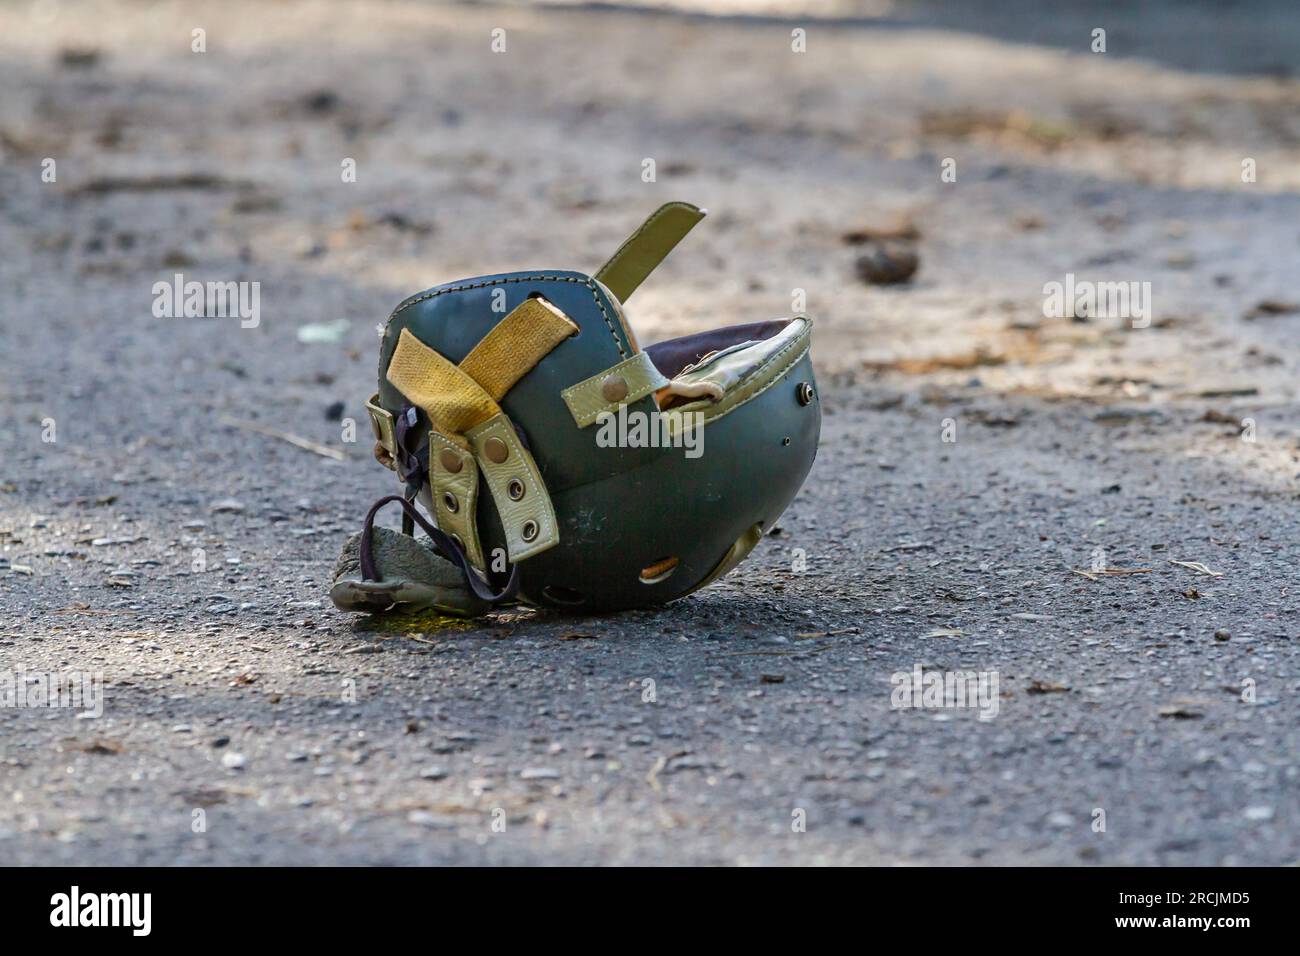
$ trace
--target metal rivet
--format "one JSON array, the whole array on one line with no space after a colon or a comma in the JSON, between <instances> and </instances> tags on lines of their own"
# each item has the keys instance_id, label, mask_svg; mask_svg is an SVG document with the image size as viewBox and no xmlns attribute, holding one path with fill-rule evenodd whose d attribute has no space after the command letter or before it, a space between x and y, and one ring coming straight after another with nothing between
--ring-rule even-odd
<instances>
[{"instance_id":1,"label":"metal rivet","mask_svg":"<svg viewBox=\"0 0 1300 956\"><path fill-rule=\"evenodd\" d=\"M629 392L627 382L622 376L615 374L605 378L601 385L601 395L608 402L618 402L626 398Z\"/></svg>"},{"instance_id":2,"label":"metal rivet","mask_svg":"<svg viewBox=\"0 0 1300 956\"><path fill-rule=\"evenodd\" d=\"M539 527L536 521L529 520L522 526L522 537L525 542L531 542L537 538L539 531Z\"/></svg>"},{"instance_id":3,"label":"metal rivet","mask_svg":"<svg viewBox=\"0 0 1300 956\"><path fill-rule=\"evenodd\" d=\"M791 443L791 438L787 436L783 438L783 445L788 447Z\"/></svg>"},{"instance_id":4,"label":"metal rivet","mask_svg":"<svg viewBox=\"0 0 1300 956\"><path fill-rule=\"evenodd\" d=\"M439 456L440 462L444 470L452 474L459 473L463 467L463 461L461 455L449 448L446 448L441 451Z\"/></svg>"},{"instance_id":5,"label":"metal rivet","mask_svg":"<svg viewBox=\"0 0 1300 956\"><path fill-rule=\"evenodd\" d=\"M525 486L518 478L510 480L507 487L507 491L510 498L515 501L521 500L525 495Z\"/></svg>"},{"instance_id":6,"label":"metal rivet","mask_svg":"<svg viewBox=\"0 0 1300 956\"><path fill-rule=\"evenodd\" d=\"M447 511L454 514L458 511L459 504L456 496L452 493L448 491L443 493L443 502Z\"/></svg>"},{"instance_id":7,"label":"metal rivet","mask_svg":"<svg viewBox=\"0 0 1300 956\"><path fill-rule=\"evenodd\" d=\"M503 463L508 457L509 451L508 447L504 440L498 437L491 437L484 443L484 455L492 462L498 464Z\"/></svg>"},{"instance_id":8,"label":"metal rivet","mask_svg":"<svg viewBox=\"0 0 1300 956\"><path fill-rule=\"evenodd\" d=\"M802 382L797 386L796 393L797 399L801 405L807 405L811 403L814 397L814 390L812 385L807 382Z\"/></svg>"}]
</instances>

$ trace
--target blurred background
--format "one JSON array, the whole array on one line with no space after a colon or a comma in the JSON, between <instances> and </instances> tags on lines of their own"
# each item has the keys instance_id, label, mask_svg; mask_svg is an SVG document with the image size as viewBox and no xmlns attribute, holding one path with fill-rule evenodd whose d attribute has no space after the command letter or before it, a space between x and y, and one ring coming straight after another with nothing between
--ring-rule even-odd
<instances>
[{"instance_id":1,"label":"blurred background","mask_svg":"<svg viewBox=\"0 0 1300 956\"><path fill-rule=\"evenodd\" d=\"M48 356L42 336L93 336L106 349L143 330L150 283L179 269L262 281L265 326L236 336L217 326L168 329L177 351L238 364L267 344L291 343L302 324L348 320L350 347L369 353L374 325L401 296L448 279L541 265L592 270L660 202L681 198L712 209L712 217L638 296L630 313L647 341L720 323L787 314L802 301L819 324L819 360L828 371L962 376L977 367L994 387L1081 396L1116 387L1159 398L1189 389L1207 350L1226 389L1263 377L1277 397L1290 396L1294 357L1284 351L1295 290L1300 86L1292 76L1300 28L1288 3L1062 3L940 3L885 0L673 0L657 5L382 2L7 2L0 4L0 141L8 315L38 307L54 317L5 343L35 374ZM1043 285L1065 275L1153 283L1155 332L1120 336L1115 323L1043 320ZM916 273L872 278L858 264L882 243L899 243ZM92 333L57 318L89 297L110 323ZM131 364L138 374L164 375L160 334L149 326L150 347ZM43 158L57 160L57 183L39 178ZM341 162L355 161L355 182L342 182ZM1258 171L1243 183L1244 159Z\"/></svg>"}]
</instances>

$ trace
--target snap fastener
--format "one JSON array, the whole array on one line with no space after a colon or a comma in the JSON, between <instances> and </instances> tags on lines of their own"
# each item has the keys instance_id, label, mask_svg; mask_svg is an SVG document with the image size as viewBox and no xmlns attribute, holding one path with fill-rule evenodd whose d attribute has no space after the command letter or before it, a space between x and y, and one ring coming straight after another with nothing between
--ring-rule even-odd
<instances>
[{"instance_id":1,"label":"snap fastener","mask_svg":"<svg viewBox=\"0 0 1300 956\"><path fill-rule=\"evenodd\" d=\"M539 533L539 527L536 521L529 520L522 526L522 537L525 542L531 542L536 539Z\"/></svg>"},{"instance_id":2,"label":"snap fastener","mask_svg":"<svg viewBox=\"0 0 1300 956\"><path fill-rule=\"evenodd\" d=\"M629 390L626 381L622 376L615 374L607 377L602 381L601 388L602 397L608 402L618 402L627 397Z\"/></svg>"},{"instance_id":3,"label":"snap fastener","mask_svg":"<svg viewBox=\"0 0 1300 956\"><path fill-rule=\"evenodd\" d=\"M805 406L811 403L815 394L812 385L807 382L802 382L797 386L796 393L797 399L800 404Z\"/></svg>"},{"instance_id":4,"label":"snap fastener","mask_svg":"<svg viewBox=\"0 0 1300 956\"><path fill-rule=\"evenodd\" d=\"M455 514L458 510L459 504L457 497L453 493L448 491L443 493L443 503L448 512Z\"/></svg>"},{"instance_id":5,"label":"snap fastener","mask_svg":"<svg viewBox=\"0 0 1300 956\"><path fill-rule=\"evenodd\" d=\"M502 463L507 459L509 452L507 444L500 438L495 436L488 439L484 445L484 453L491 462L498 464Z\"/></svg>"},{"instance_id":6,"label":"snap fastener","mask_svg":"<svg viewBox=\"0 0 1300 956\"><path fill-rule=\"evenodd\" d=\"M439 455L440 462L444 470L452 474L459 473L463 467L463 460L461 455L449 448L444 448Z\"/></svg>"},{"instance_id":7,"label":"snap fastener","mask_svg":"<svg viewBox=\"0 0 1300 956\"><path fill-rule=\"evenodd\" d=\"M523 499L525 495L525 486L518 478L510 480L507 487L507 491L510 498L515 501Z\"/></svg>"}]
</instances>

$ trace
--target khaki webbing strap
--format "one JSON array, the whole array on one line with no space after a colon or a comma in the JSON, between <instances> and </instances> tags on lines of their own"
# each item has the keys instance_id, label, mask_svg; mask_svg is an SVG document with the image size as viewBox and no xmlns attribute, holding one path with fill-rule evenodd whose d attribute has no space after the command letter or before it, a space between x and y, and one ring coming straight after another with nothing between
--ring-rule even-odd
<instances>
[{"instance_id":1,"label":"khaki webbing strap","mask_svg":"<svg viewBox=\"0 0 1300 956\"><path fill-rule=\"evenodd\" d=\"M534 459L523 446L497 400L562 341L578 331L578 327L558 310L539 299L530 299L507 315L457 366L403 328L388 367L387 379L407 400L424 411L431 422L429 476L434 511L440 530L457 538L471 566L483 570L484 558L475 519L479 472L483 474L506 532L508 558L513 562L524 560L559 543L558 525L548 492Z\"/></svg>"},{"instance_id":2,"label":"khaki webbing strap","mask_svg":"<svg viewBox=\"0 0 1300 956\"><path fill-rule=\"evenodd\" d=\"M497 508L506 538L507 552L511 562L522 561L559 543L558 525L552 503L535 461L519 440L507 416L503 413L470 430L468 435L474 454Z\"/></svg>"},{"instance_id":3,"label":"khaki webbing strap","mask_svg":"<svg viewBox=\"0 0 1300 956\"><path fill-rule=\"evenodd\" d=\"M673 202L660 207L632 236L628 238L593 277L605 285L621 302L625 302L635 290L685 236L705 216L706 211L685 202Z\"/></svg>"},{"instance_id":4,"label":"khaki webbing strap","mask_svg":"<svg viewBox=\"0 0 1300 956\"><path fill-rule=\"evenodd\" d=\"M667 385L668 381L656 367L648 353L640 352L630 358L611 367L600 373L563 390L561 394L579 428L585 428L593 424L603 413L616 411L620 405L628 405Z\"/></svg>"},{"instance_id":5,"label":"khaki webbing strap","mask_svg":"<svg viewBox=\"0 0 1300 956\"><path fill-rule=\"evenodd\" d=\"M438 527L457 540L471 565L481 571L485 570L484 561L476 520L479 471L472 454L451 438L431 430L429 436L429 475L432 504Z\"/></svg>"},{"instance_id":6,"label":"khaki webbing strap","mask_svg":"<svg viewBox=\"0 0 1300 956\"><path fill-rule=\"evenodd\" d=\"M482 386L463 370L423 343L405 327L401 333L387 372L388 381L414 405L422 409L430 418L437 430L445 434L462 435L471 428L501 413L500 408Z\"/></svg>"},{"instance_id":7,"label":"khaki webbing strap","mask_svg":"<svg viewBox=\"0 0 1300 956\"><path fill-rule=\"evenodd\" d=\"M473 379L496 401L501 401L511 388L566 338L578 334L580 327L544 299L533 297L526 300L507 315L476 345L460 364L460 368Z\"/></svg>"}]
</instances>

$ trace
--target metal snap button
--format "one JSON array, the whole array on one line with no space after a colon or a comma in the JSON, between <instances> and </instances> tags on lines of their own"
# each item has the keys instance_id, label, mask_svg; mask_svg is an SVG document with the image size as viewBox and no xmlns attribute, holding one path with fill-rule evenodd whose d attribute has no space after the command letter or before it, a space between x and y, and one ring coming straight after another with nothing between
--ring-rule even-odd
<instances>
[{"instance_id":1,"label":"metal snap button","mask_svg":"<svg viewBox=\"0 0 1300 956\"><path fill-rule=\"evenodd\" d=\"M515 478L510 480L507 487L507 491L511 500L518 501L524 498L525 494L525 486L519 479Z\"/></svg>"},{"instance_id":2,"label":"metal snap button","mask_svg":"<svg viewBox=\"0 0 1300 956\"><path fill-rule=\"evenodd\" d=\"M440 452L439 459L444 470L452 474L459 473L463 467L463 460L461 455L449 448L445 448Z\"/></svg>"},{"instance_id":3,"label":"metal snap button","mask_svg":"<svg viewBox=\"0 0 1300 956\"><path fill-rule=\"evenodd\" d=\"M453 493L448 491L443 493L443 502L447 511L454 514L458 511L459 503L457 498Z\"/></svg>"},{"instance_id":4,"label":"metal snap button","mask_svg":"<svg viewBox=\"0 0 1300 956\"><path fill-rule=\"evenodd\" d=\"M626 398L629 392L627 382L622 376L615 374L605 378L601 385L601 395L608 402L619 402Z\"/></svg>"},{"instance_id":5,"label":"metal snap button","mask_svg":"<svg viewBox=\"0 0 1300 956\"><path fill-rule=\"evenodd\" d=\"M539 527L536 521L530 520L525 522L522 528L522 537L525 542L532 542L538 537L539 531Z\"/></svg>"}]
</instances>

